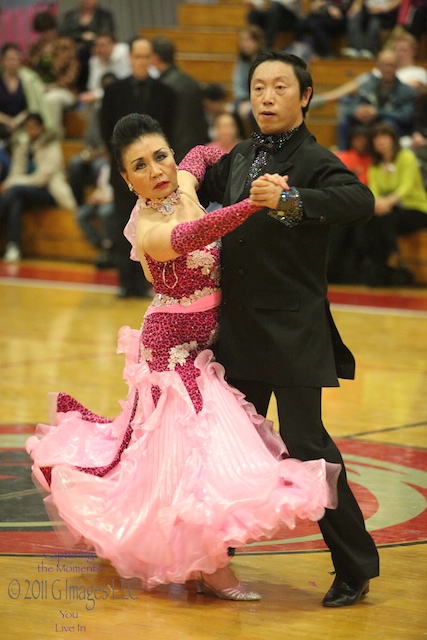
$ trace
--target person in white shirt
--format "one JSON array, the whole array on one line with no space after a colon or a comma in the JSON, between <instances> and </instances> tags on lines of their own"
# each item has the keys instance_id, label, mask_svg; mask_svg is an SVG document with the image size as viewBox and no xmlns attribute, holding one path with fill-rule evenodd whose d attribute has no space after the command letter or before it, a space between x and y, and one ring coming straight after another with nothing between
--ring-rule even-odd
<instances>
[{"instance_id":1,"label":"person in white shirt","mask_svg":"<svg viewBox=\"0 0 427 640\"><path fill-rule=\"evenodd\" d=\"M89 73L86 91L79 94L79 103L84 104L89 104L98 101L103 97L104 91L102 87L102 79L106 73L113 73L117 79L121 79L131 75L131 68L129 56L129 47L127 43L118 43L110 32L102 32L96 36L92 55L89 60Z\"/></svg>"},{"instance_id":2,"label":"person in white shirt","mask_svg":"<svg viewBox=\"0 0 427 640\"><path fill-rule=\"evenodd\" d=\"M110 161L105 158L103 163L100 167L94 190L90 193L85 202L78 209L76 215L76 219L87 240L100 251L95 261L95 266L100 269L113 267L115 265L112 253L114 232L114 214L113 191L110 182Z\"/></svg>"}]
</instances>

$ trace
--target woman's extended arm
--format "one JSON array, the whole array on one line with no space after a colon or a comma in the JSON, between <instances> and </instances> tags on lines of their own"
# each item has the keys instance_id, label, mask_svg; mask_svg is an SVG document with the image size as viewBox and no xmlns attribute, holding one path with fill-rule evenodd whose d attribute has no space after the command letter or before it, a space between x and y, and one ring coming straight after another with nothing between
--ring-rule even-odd
<instances>
[{"instance_id":1,"label":"woman's extended arm","mask_svg":"<svg viewBox=\"0 0 427 640\"><path fill-rule=\"evenodd\" d=\"M144 246L144 251L156 260L165 261L175 258L179 255L202 248L222 237L236 228L255 212L271 204L271 202L277 203L282 190L286 187L287 178L276 175L272 176L266 175L253 182L253 190L257 191L257 203L248 198L240 202L206 214L196 219L177 223L173 219L163 224L158 224L145 231L141 232L140 244ZM216 149L199 145L191 150L185 157L179 166L182 173L188 172L188 183L194 190L196 182L201 183L207 168L216 162L221 157L222 152Z\"/></svg>"}]
</instances>

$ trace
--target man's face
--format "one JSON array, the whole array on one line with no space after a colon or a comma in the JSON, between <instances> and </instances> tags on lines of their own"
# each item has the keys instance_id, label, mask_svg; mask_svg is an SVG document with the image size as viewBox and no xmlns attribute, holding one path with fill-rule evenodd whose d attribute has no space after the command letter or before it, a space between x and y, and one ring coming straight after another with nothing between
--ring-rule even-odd
<instances>
[{"instance_id":1,"label":"man's face","mask_svg":"<svg viewBox=\"0 0 427 640\"><path fill-rule=\"evenodd\" d=\"M151 43L147 40L142 39L134 42L130 54L130 59L133 76L139 80L145 80L149 74L149 68L152 63L152 48Z\"/></svg>"},{"instance_id":2,"label":"man's face","mask_svg":"<svg viewBox=\"0 0 427 640\"><path fill-rule=\"evenodd\" d=\"M34 142L42 133L44 128L41 124L34 120L30 119L25 123L24 128L31 142Z\"/></svg>"},{"instance_id":3,"label":"man's face","mask_svg":"<svg viewBox=\"0 0 427 640\"><path fill-rule=\"evenodd\" d=\"M415 49L409 41L402 40L396 42L393 48L399 66L400 65L408 65L413 63L415 56Z\"/></svg>"},{"instance_id":4,"label":"man's face","mask_svg":"<svg viewBox=\"0 0 427 640\"><path fill-rule=\"evenodd\" d=\"M391 82L395 79L395 75L397 67L396 55L390 51L384 51L378 56L377 63L378 68L381 72L382 80L385 82Z\"/></svg>"},{"instance_id":5,"label":"man's face","mask_svg":"<svg viewBox=\"0 0 427 640\"><path fill-rule=\"evenodd\" d=\"M255 70L250 87L250 97L253 113L257 123L263 133L268 134L282 133L300 125L303 121L302 108L307 105L312 91L311 86L307 89L304 95L300 97L300 86L297 78L294 73L292 66L281 61L276 60L262 62Z\"/></svg>"},{"instance_id":6,"label":"man's face","mask_svg":"<svg viewBox=\"0 0 427 640\"><path fill-rule=\"evenodd\" d=\"M114 41L108 36L98 36L95 42L94 55L103 61L108 61L113 51L114 47Z\"/></svg>"}]
</instances>

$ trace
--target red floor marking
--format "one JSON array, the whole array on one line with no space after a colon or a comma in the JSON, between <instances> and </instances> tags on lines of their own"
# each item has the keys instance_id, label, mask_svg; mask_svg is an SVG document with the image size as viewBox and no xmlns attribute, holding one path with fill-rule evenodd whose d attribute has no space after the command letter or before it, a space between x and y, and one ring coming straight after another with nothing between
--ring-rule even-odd
<instances>
[{"instance_id":1,"label":"red floor marking","mask_svg":"<svg viewBox=\"0 0 427 640\"><path fill-rule=\"evenodd\" d=\"M53 531L34 531L30 532L22 531L16 531L10 532L4 531L0 533L0 553L7 554L51 554L59 551L64 551L65 547L60 542L57 534Z\"/></svg>"},{"instance_id":2,"label":"red floor marking","mask_svg":"<svg viewBox=\"0 0 427 640\"><path fill-rule=\"evenodd\" d=\"M343 304L359 306L415 310L427 310L427 288L424 295L419 296L406 293L402 294L395 291L391 292L380 292L358 291L360 290L350 291L347 289L341 290L336 287L329 290L328 296L331 303Z\"/></svg>"},{"instance_id":3,"label":"red floor marking","mask_svg":"<svg viewBox=\"0 0 427 640\"><path fill-rule=\"evenodd\" d=\"M34 424L24 424L20 425L18 424L16 425L0 425L0 435L7 434L19 435L20 434L29 434L34 435ZM1 445L0 448L1 451Z\"/></svg>"},{"instance_id":4,"label":"red floor marking","mask_svg":"<svg viewBox=\"0 0 427 640\"><path fill-rule=\"evenodd\" d=\"M384 481L392 481L397 501L399 497L399 483L401 482L410 487L427 500L427 490L419 481L419 472L427 472L427 450L402 446L357 440L337 439L337 443L346 460L347 471L351 473L350 483L367 521L378 512L380 498L374 494L375 489L381 495L382 485L370 489L363 485L363 474L369 467L378 471L384 470L387 475ZM312 540L303 540L307 536L318 536L319 532L317 523L308 521L298 521L295 530L290 530L284 525L280 526L273 539L261 545L249 546L237 551L248 553L307 551L321 550L326 548L322 539ZM35 554L52 553L65 547L53 530L15 531L9 528L0 532L0 554ZM378 545L396 545L413 542L425 542L427 537L427 509L412 516L409 510L407 518L398 523L392 513L388 527L382 519L383 527L372 530L372 536ZM34 519L49 522L43 508L40 504L40 516L36 515ZM27 460L17 461L17 466L30 466L31 462L29 456ZM4 425L2 429L3 433L13 432L13 426ZM273 543L278 541L295 540L291 543ZM28 425L18 427L27 431ZM411 475L411 469L417 472Z\"/></svg>"},{"instance_id":5,"label":"red floor marking","mask_svg":"<svg viewBox=\"0 0 427 640\"><path fill-rule=\"evenodd\" d=\"M61 263L56 269L51 266L21 264L17 265L7 265L0 262L0 277L8 277L12 279L27 278L25 279L44 280L73 283L105 285L117 286L118 282L117 276L114 270L105 270L100 271L89 267L83 270L68 263L64 265Z\"/></svg>"}]
</instances>

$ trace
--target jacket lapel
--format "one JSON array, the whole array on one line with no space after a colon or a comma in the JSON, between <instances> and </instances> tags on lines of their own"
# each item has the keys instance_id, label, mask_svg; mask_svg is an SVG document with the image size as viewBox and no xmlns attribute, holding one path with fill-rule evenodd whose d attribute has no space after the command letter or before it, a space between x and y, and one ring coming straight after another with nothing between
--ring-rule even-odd
<instances>
[{"instance_id":1,"label":"jacket lapel","mask_svg":"<svg viewBox=\"0 0 427 640\"><path fill-rule=\"evenodd\" d=\"M249 187L245 187L245 182L254 158L254 150L252 147L250 151L247 155L237 154L232 165L230 185L230 201L234 203L245 197L246 191L249 191Z\"/></svg>"}]
</instances>

